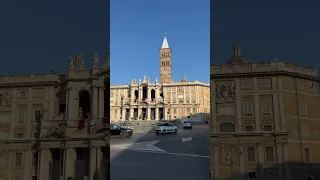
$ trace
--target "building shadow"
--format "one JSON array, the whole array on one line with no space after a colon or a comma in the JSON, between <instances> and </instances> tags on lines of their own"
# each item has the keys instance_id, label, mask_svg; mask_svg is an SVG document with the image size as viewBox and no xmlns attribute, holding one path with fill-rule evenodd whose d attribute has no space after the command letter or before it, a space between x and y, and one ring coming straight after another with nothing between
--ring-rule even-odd
<instances>
[{"instance_id":1,"label":"building shadow","mask_svg":"<svg viewBox=\"0 0 320 180\"><path fill-rule=\"evenodd\" d=\"M254 171L253 172L250 168L250 172L244 173L239 173L237 172L232 175L229 177L221 179L222 178L215 178L211 180L245 180L249 179L260 180L319 180L320 178L320 164L318 163L312 163L290 162L285 162L287 163L282 163L275 165L271 165L267 167L263 167L263 166L258 164Z\"/></svg>"}]
</instances>

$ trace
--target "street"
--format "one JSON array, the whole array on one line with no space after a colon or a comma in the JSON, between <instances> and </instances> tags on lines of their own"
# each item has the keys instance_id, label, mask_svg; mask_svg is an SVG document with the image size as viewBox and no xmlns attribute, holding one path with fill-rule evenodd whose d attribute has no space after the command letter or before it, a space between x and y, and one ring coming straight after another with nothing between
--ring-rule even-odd
<instances>
[{"instance_id":1,"label":"street","mask_svg":"<svg viewBox=\"0 0 320 180\"><path fill-rule=\"evenodd\" d=\"M146 133L135 134L129 139L111 139L111 180L181 180L209 180L209 129L208 125L203 124L201 125L194 125L192 129L179 129L177 134L156 135L153 131Z\"/></svg>"}]
</instances>

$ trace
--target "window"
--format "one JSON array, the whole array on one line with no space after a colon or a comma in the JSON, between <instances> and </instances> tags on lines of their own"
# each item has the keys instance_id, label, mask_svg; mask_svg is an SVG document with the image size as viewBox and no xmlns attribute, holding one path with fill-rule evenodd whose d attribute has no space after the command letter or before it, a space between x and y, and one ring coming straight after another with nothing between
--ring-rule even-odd
<instances>
[{"instance_id":1,"label":"window","mask_svg":"<svg viewBox=\"0 0 320 180\"><path fill-rule=\"evenodd\" d=\"M33 154L32 152L32 166L37 166L38 162L38 153L34 152Z\"/></svg>"},{"instance_id":2,"label":"window","mask_svg":"<svg viewBox=\"0 0 320 180\"><path fill-rule=\"evenodd\" d=\"M42 113L41 115L41 110L35 110L34 113L34 120L41 120L42 116L41 118Z\"/></svg>"},{"instance_id":3,"label":"window","mask_svg":"<svg viewBox=\"0 0 320 180\"><path fill-rule=\"evenodd\" d=\"M247 147L246 149L247 157L247 161L248 163L252 163L256 162L255 157L255 148L253 147Z\"/></svg>"},{"instance_id":4,"label":"window","mask_svg":"<svg viewBox=\"0 0 320 180\"><path fill-rule=\"evenodd\" d=\"M301 133L303 137L308 137L309 135L309 127L307 125L303 125L302 127L301 125Z\"/></svg>"},{"instance_id":5,"label":"window","mask_svg":"<svg viewBox=\"0 0 320 180\"><path fill-rule=\"evenodd\" d=\"M219 132L235 132L235 125L231 123L223 123L219 125Z\"/></svg>"},{"instance_id":6,"label":"window","mask_svg":"<svg viewBox=\"0 0 320 180\"><path fill-rule=\"evenodd\" d=\"M310 153L310 149L308 148L304 148L305 158L305 162L311 162Z\"/></svg>"},{"instance_id":7,"label":"window","mask_svg":"<svg viewBox=\"0 0 320 180\"><path fill-rule=\"evenodd\" d=\"M274 147L272 146L268 147L266 147L265 150L265 158L266 162L274 162L275 160L274 151Z\"/></svg>"},{"instance_id":8,"label":"window","mask_svg":"<svg viewBox=\"0 0 320 180\"><path fill-rule=\"evenodd\" d=\"M303 117L307 117L307 105L302 103L301 105L300 103L300 116Z\"/></svg>"},{"instance_id":9,"label":"window","mask_svg":"<svg viewBox=\"0 0 320 180\"><path fill-rule=\"evenodd\" d=\"M18 94L19 97L27 97L27 91L23 90L20 90Z\"/></svg>"},{"instance_id":10,"label":"window","mask_svg":"<svg viewBox=\"0 0 320 180\"><path fill-rule=\"evenodd\" d=\"M196 113L196 108L193 108L193 112L191 113Z\"/></svg>"},{"instance_id":11,"label":"window","mask_svg":"<svg viewBox=\"0 0 320 180\"><path fill-rule=\"evenodd\" d=\"M263 117L270 117L271 115L271 107L272 109L271 104L271 102L266 100L265 100L261 102L261 112Z\"/></svg>"},{"instance_id":12,"label":"window","mask_svg":"<svg viewBox=\"0 0 320 180\"><path fill-rule=\"evenodd\" d=\"M254 126L252 125L248 125L244 126L245 133L246 132L253 132L254 130Z\"/></svg>"},{"instance_id":13,"label":"window","mask_svg":"<svg viewBox=\"0 0 320 180\"><path fill-rule=\"evenodd\" d=\"M271 83L271 79L260 79L259 82L261 88L269 88Z\"/></svg>"},{"instance_id":14,"label":"window","mask_svg":"<svg viewBox=\"0 0 320 180\"><path fill-rule=\"evenodd\" d=\"M263 125L263 130L267 132L271 132L273 129L273 125Z\"/></svg>"},{"instance_id":15,"label":"window","mask_svg":"<svg viewBox=\"0 0 320 180\"><path fill-rule=\"evenodd\" d=\"M249 117L253 116L253 104L248 102L244 102L243 105L243 115Z\"/></svg>"},{"instance_id":16,"label":"window","mask_svg":"<svg viewBox=\"0 0 320 180\"><path fill-rule=\"evenodd\" d=\"M15 167L22 167L22 155L24 154L20 153L16 153L15 156Z\"/></svg>"},{"instance_id":17,"label":"window","mask_svg":"<svg viewBox=\"0 0 320 180\"><path fill-rule=\"evenodd\" d=\"M19 133L21 132L17 133L16 134L16 139L23 139L24 137L24 133Z\"/></svg>"},{"instance_id":18,"label":"window","mask_svg":"<svg viewBox=\"0 0 320 180\"><path fill-rule=\"evenodd\" d=\"M257 178L257 176L256 172L248 172L247 175L248 180L249 179L253 179Z\"/></svg>"},{"instance_id":19,"label":"window","mask_svg":"<svg viewBox=\"0 0 320 180\"><path fill-rule=\"evenodd\" d=\"M318 137L319 135L319 131L318 130L314 130L314 137Z\"/></svg>"},{"instance_id":20,"label":"window","mask_svg":"<svg viewBox=\"0 0 320 180\"><path fill-rule=\"evenodd\" d=\"M18 124L22 124L25 123L27 116L27 109L23 108L19 108L18 111L17 122Z\"/></svg>"},{"instance_id":21,"label":"window","mask_svg":"<svg viewBox=\"0 0 320 180\"><path fill-rule=\"evenodd\" d=\"M272 171L268 170L270 171L266 171L265 175L266 177L266 179L276 179L276 171Z\"/></svg>"}]
</instances>

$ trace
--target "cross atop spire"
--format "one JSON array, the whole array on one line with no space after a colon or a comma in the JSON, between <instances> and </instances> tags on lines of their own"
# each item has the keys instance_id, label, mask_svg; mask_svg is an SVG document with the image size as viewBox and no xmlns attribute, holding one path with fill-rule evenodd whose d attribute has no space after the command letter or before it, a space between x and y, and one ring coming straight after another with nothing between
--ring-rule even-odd
<instances>
[{"instance_id":1,"label":"cross atop spire","mask_svg":"<svg viewBox=\"0 0 320 180\"><path fill-rule=\"evenodd\" d=\"M168 42L166 37L166 33L165 32L164 37L163 43L161 48L164 49L169 48Z\"/></svg>"}]
</instances>

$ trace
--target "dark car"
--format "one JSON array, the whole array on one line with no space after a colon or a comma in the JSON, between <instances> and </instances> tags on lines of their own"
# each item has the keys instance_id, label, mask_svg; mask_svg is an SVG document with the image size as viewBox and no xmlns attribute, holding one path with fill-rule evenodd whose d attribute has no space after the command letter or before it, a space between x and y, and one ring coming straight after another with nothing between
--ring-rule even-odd
<instances>
[{"instance_id":1,"label":"dark car","mask_svg":"<svg viewBox=\"0 0 320 180\"><path fill-rule=\"evenodd\" d=\"M133 130L129 128L120 127L119 125L114 124L110 124L110 136L116 137L117 136L121 137L122 138L130 138L132 136L133 132Z\"/></svg>"}]
</instances>

